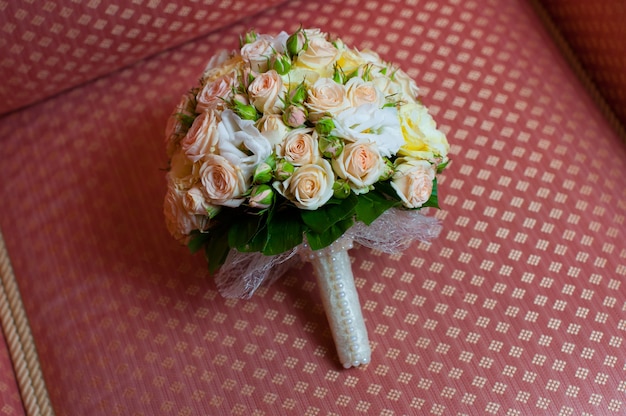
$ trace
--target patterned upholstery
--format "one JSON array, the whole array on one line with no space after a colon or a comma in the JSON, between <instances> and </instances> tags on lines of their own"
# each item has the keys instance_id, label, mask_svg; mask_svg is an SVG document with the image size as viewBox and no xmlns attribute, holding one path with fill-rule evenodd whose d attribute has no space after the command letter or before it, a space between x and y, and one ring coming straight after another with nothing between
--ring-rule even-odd
<instances>
[{"instance_id":1,"label":"patterned upholstery","mask_svg":"<svg viewBox=\"0 0 626 416\"><path fill-rule=\"evenodd\" d=\"M545 7L583 65L586 71L592 78L623 124L626 124L626 26L624 22L626 18L626 4L619 0L606 0L590 2L579 1L575 2L563 0L552 0L543 2Z\"/></svg>"},{"instance_id":2,"label":"patterned upholstery","mask_svg":"<svg viewBox=\"0 0 626 416\"><path fill-rule=\"evenodd\" d=\"M626 149L560 54L531 7L525 1L393 1L293 1L228 26L0 119L0 226L30 322L52 403L58 415L258 415L421 414L444 415L618 415L626 410L625 344L626 310ZM452 163L439 182L442 210L428 212L441 219L445 230L432 244L416 244L401 255L390 256L364 248L352 249L353 267L373 350L370 366L344 371L337 361L310 266L305 264L247 301L220 298L201 258L190 254L166 233L161 210L166 162L162 134L168 114L217 49L238 44L238 35L253 26L260 32L294 31L300 23L336 34L350 45L375 48L384 58L397 62L420 84L422 97L450 139Z\"/></svg>"},{"instance_id":3,"label":"patterned upholstery","mask_svg":"<svg viewBox=\"0 0 626 416\"><path fill-rule=\"evenodd\" d=\"M201 5L185 4L155 0L114 1L86 0L63 0L27 1L0 0L0 10L3 17L0 21L0 75L0 114L25 106L133 63L140 59L225 26L243 17L254 14L284 0L263 0L251 2L244 0L204 0Z\"/></svg>"},{"instance_id":4,"label":"patterned upholstery","mask_svg":"<svg viewBox=\"0 0 626 416\"><path fill-rule=\"evenodd\" d=\"M0 414L9 416L26 415L21 400L18 387L13 376L14 372L7 344L4 336L1 334L0 353Z\"/></svg>"}]
</instances>

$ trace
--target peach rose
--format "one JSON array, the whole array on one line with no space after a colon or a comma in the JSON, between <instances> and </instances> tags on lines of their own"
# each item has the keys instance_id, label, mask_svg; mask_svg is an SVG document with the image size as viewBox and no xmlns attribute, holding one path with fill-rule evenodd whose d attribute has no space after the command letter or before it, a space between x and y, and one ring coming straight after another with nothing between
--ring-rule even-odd
<instances>
[{"instance_id":1,"label":"peach rose","mask_svg":"<svg viewBox=\"0 0 626 416\"><path fill-rule=\"evenodd\" d=\"M287 134L282 143L277 146L277 156L282 157L295 166L300 166L315 163L320 157L318 146L317 133L311 128L300 128L293 130Z\"/></svg>"},{"instance_id":2,"label":"peach rose","mask_svg":"<svg viewBox=\"0 0 626 416\"><path fill-rule=\"evenodd\" d=\"M346 94L353 107L356 107L362 104L375 104L379 109L385 104L385 98L382 92L376 87L374 83L365 81L361 78L355 77L352 78L345 84L346 88Z\"/></svg>"},{"instance_id":3,"label":"peach rose","mask_svg":"<svg viewBox=\"0 0 626 416\"><path fill-rule=\"evenodd\" d=\"M358 194L368 192L371 185L378 181L385 168L385 163L377 148L376 144L368 141L348 143L341 154L336 158L332 160L332 166L339 177L348 181L354 192Z\"/></svg>"},{"instance_id":4,"label":"peach rose","mask_svg":"<svg viewBox=\"0 0 626 416\"><path fill-rule=\"evenodd\" d=\"M273 54L271 38L267 36L259 36L255 41L244 45L241 50L241 54L244 60L249 63L252 70L256 72L265 72L268 68L269 57Z\"/></svg>"},{"instance_id":5,"label":"peach rose","mask_svg":"<svg viewBox=\"0 0 626 416\"><path fill-rule=\"evenodd\" d=\"M433 165L426 161L422 160L413 160L399 159L400 163L397 166L396 171L393 175L391 185L396 191L403 203L407 208L419 208L430 198L433 187L433 181L435 177L435 169Z\"/></svg>"},{"instance_id":6,"label":"peach rose","mask_svg":"<svg viewBox=\"0 0 626 416\"><path fill-rule=\"evenodd\" d=\"M174 238L182 243L186 243L191 232L197 229L204 230L208 224L206 216L198 215L189 212L186 208L184 202L185 190L179 190L174 182L169 179L167 190L164 201L163 212L167 229Z\"/></svg>"},{"instance_id":7,"label":"peach rose","mask_svg":"<svg viewBox=\"0 0 626 416\"><path fill-rule=\"evenodd\" d=\"M301 209L314 210L322 206L332 197L333 193L334 174L331 165L327 160L320 158L316 164L305 165L297 168L292 176L283 182L274 182L275 189Z\"/></svg>"},{"instance_id":8,"label":"peach rose","mask_svg":"<svg viewBox=\"0 0 626 416\"><path fill-rule=\"evenodd\" d=\"M243 201L242 195L248 188L245 178L240 168L236 166L223 157L218 155L211 154L206 157L205 161L200 170L200 179L209 202L216 205L221 205L231 207L238 207Z\"/></svg>"},{"instance_id":9,"label":"peach rose","mask_svg":"<svg viewBox=\"0 0 626 416\"><path fill-rule=\"evenodd\" d=\"M302 65L314 70L324 77L328 77L332 75L333 71L333 65L337 60L339 56L339 51L333 44L322 37L314 37L308 40L308 47L298 55L297 62L298 66Z\"/></svg>"},{"instance_id":10,"label":"peach rose","mask_svg":"<svg viewBox=\"0 0 626 416\"><path fill-rule=\"evenodd\" d=\"M167 155L170 159L180 144L180 142L187 132L185 126L181 121L180 117L193 117L194 115L193 94L187 93L181 97L181 99L174 110L171 114L167 122L165 130L165 143Z\"/></svg>"},{"instance_id":11,"label":"peach rose","mask_svg":"<svg viewBox=\"0 0 626 416\"><path fill-rule=\"evenodd\" d=\"M204 158L207 154L214 153L217 146L219 136L217 135L218 120L215 111L210 110L200 114L194 121L191 127L181 142L182 149L187 157L194 162L196 162Z\"/></svg>"},{"instance_id":12,"label":"peach rose","mask_svg":"<svg viewBox=\"0 0 626 416\"><path fill-rule=\"evenodd\" d=\"M336 82L329 78L319 78L308 90L307 102L305 104L309 110L310 119L314 121L326 114L335 115L350 107L350 101L347 99L345 86Z\"/></svg>"},{"instance_id":13,"label":"peach rose","mask_svg":"<svg viewBox=\"0 0 626 416\"><path fill-rule=\"evenodd\" d=\"M228 100L232 94L232 90L236 80L236 73L232 72L204 85L202 89L196 96L197 103L196 108L196 112L201 113L210 109L224 109L225 100Z\"/></svg>"},{"instance_id":14,"label":"peach rose","mask_svg":"<svg viewBox=\"0 0 626 416\"><path fill-rule=\"evenodd\" d=\"M264 137L268 140L272 147L277 145L282 142L289 129L284 123L281 115L275 114L266 114L256 122L256 126Z\"/></svg>"},{"instance_id":15,"label":"peach rose","mask_svg":"<svg viewBox=\"0 0 626 416\"><path fill-rule=\"evenodd\" d=\"M251 83L248 88L248 92L250 101L259 112L266 114L266 113L275 114L280 113L284 105L281 100L287 90L283 85L283 81L280 75L274 70L270 70L258 75Z\"/></svg>"}]
</instances>

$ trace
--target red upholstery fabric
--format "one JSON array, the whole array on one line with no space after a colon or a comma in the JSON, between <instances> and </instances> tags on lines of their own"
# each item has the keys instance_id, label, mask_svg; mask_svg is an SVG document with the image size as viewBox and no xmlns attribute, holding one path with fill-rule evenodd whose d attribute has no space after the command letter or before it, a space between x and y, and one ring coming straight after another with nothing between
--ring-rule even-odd
<instances>
[{"instance_id":1,"label":"red upholstery fabric","mask_svg":"<svg viewBox=\"0 0 626 416\"><path fill-rule=\"evenodd\" d=\"M626 250L626 149L589 98L526 2L488 0L439 2L315 1L294 1L0 119L0 224L30 320L52 401L58 415L180 415L203 414L266 415L410 414L577 415L619 414L625 412ZM162 134L166 118L184 91L194 82L211 53L238 43L238 35L253 25L260 33L296 29L300 23L340 35L349 45L372 48L404 67L420 84L423 99L450 138L452 163L440 182L441 211L429 211L443 220L444 232L432 245L416 244L401 255L390 256L362 248L352 250L354 271L373 348L372 364L345 372L338 364L309 265L302 266L246 301L220 298L200 256L192 256L166 233L161 210L166 162Z\"/></svg>"},{"instance_id":2,"label":"red upholstery fabric","mask_svg":"<svg viewBox=\"0 0 626 416\"><path fill-rule=\"evenodd\" d=\"M571 46L577 56L619 118L622 124L626 124L626 24L626 3L620 0L583 1L551 0L543 2L555 23Z\"/></svg>"},{"instance_id":3,"label":"red upholstery fabric","mask_svg":"<svg viewBox=\"0 0 626 416\"><path fill-rule=\"evenodd\" d=\"M255 14L284 0L259 0L252 2L244 0L206 0L199 4L140 0L136 1L64 0L27 1L0 0L0 51L0 80L0 114L31 104L64 90L109 73L135 62L140 59L230 24L243 17Z\"/></svg>"},{"instance_id":4,"label":"red upholstery fabric","mask_svg":"<svg viewBox=\"0 0 626 416\"><path fill-rule=\"evenodd\" d=\"M13 416L26 415L21 401L19 388L17 383L13 366L11 361L9 352L4 335L0 331L0 414L8 416Z\"/></svg>"}]
</instances>

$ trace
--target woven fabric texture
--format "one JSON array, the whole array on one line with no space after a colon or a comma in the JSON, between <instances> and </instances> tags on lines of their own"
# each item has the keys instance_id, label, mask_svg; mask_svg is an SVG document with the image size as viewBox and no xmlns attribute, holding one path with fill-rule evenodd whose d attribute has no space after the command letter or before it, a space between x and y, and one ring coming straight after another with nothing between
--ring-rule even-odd
<instances>
[{"instance_id":1,"label":"woven fabric texture","mask_svg":"<svg viewBox=\"0 0 626 416\"><path fill-rule=\"evenodd\" d=\"M626 291L626 149L568 66L534 12L525 1L308 0L287 3L0 119L0 225L28 316L52 402L58 415L275 415L386 415L616 415L626 411ZM161 216L167 162L162 140L165 121L181 95L193 84L213 52L238 45L238 36L253 26L260 34L294 30L299 26L319 27L358 48L372 48L407 71L420 84L422 99L450 140L452 161L439 182L441 209L427 212L441 219L444 232L431 244L415 244L399 256L360 247L349 251L373 351L371 365L344 371L338 363L310 265L290 270L283 278L246 300L221 299L200 255L193 256L168 235Z\"/></svg>"},{"instance_id":2,"label":"woven fabric texture","mask_svg":"<svg viewBox=\"0 0 626 416\"><path fill-rule=\"evenodd\" d=\"M0 110L2 114L39 101L57 93L118 70L143 58L213 31L279 3L285 0L263 0L251 2L244 0L207 0L188 2L168 2L156 0L135 0L131 1L115 0L47 0L43 1L23 0L0 0L0 49L4 52L0 56Z\"/></svg>"}]
</instances>

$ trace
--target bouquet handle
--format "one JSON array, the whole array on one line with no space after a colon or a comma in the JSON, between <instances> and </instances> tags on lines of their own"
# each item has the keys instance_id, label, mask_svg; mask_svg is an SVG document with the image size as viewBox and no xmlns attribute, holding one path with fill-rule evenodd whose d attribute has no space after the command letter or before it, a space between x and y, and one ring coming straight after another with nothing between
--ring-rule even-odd
<instances>
[{"instance_id":1,"label":"bouquet handle","mask_svg":"<svg viewBox=\"0 0 626 416\"><path fill-rule=\"evenodd\" d=\"M340 361L344 368L355 367L369 363L371 358L371 350L352 271L348 250L352 247L352 240L348 238L340 238L328 247L318 250L308 252L307 259L313 264L325 312L332 334Z\"/></svg>"}]
</instances>

